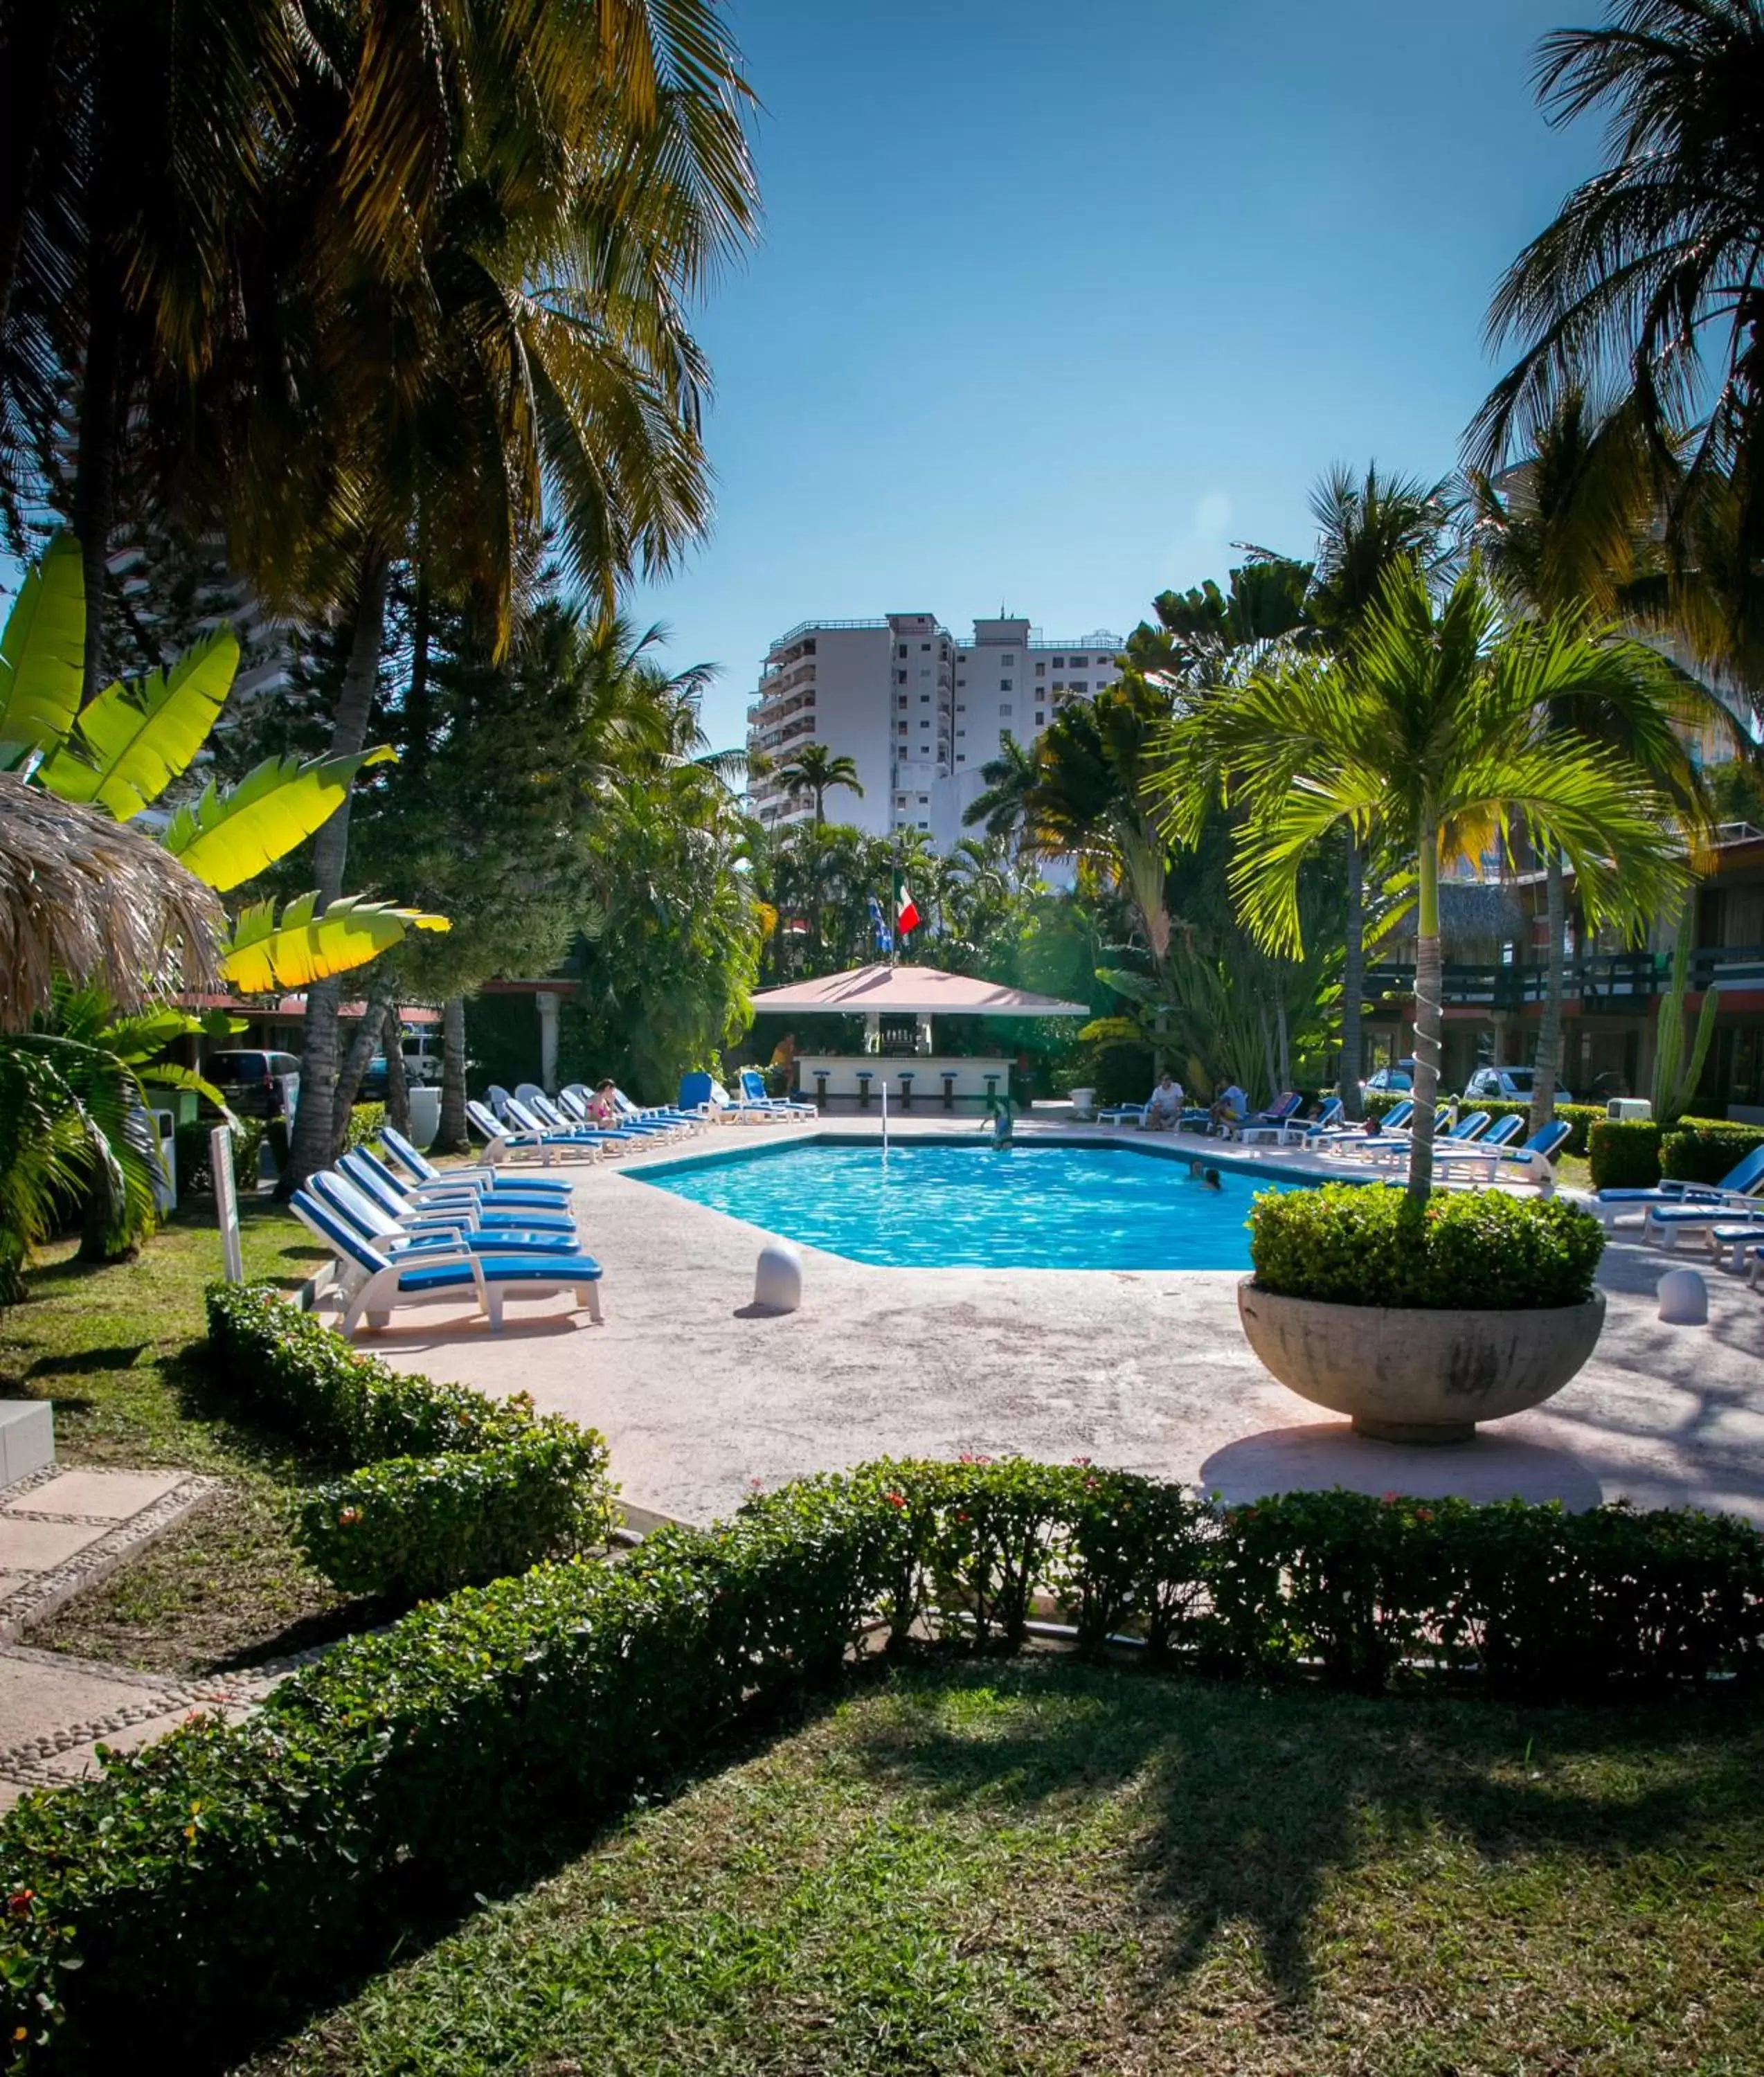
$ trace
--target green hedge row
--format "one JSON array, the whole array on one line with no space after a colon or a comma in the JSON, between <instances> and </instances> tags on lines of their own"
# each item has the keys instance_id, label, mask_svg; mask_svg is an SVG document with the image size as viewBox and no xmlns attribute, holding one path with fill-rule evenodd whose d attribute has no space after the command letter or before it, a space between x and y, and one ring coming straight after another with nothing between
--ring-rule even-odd
<instances>
[{"instance_id":1,"label":"green hedge row","mask_svg":"<svg viewBox=\"0 0 1764 2077\"><path fill-rule=\"evenodd\" d=\"M317 1489L304 1499L297 1515L299 1538L310 1560L343 1590L418 1599L519 1571L564 1550L604 1545L614 1521L604 1438L555 1416L539 1420L525 1396L499 1403L469 1389L401 1373L352 1347L313 1315L300 1313L269 1289L221 1284L207 1291L210 1351L216 1367L235 1396L313 1445L356 1467L351 1476Z\"/></svg>"},{"instance_id":2,"label":"green hedge row","mask_svg":"<svg viewBox=\"0 0 1764 2077\"><path fill-rule=\"evenodd\" d=\"M384 1952L395 1927L482 1892L531 1838L609 1813L633 1787L694 1758L748 1707L782 1691L827 1686L876 1625L899 1647L930 1631L970 1650L1013 1650L1037 1613L1063 1615L1088 1650L1130 1634L1157 1656L1267 1677L1303 1668L1364 1691L1440 1671L1519 1696L1595 1696L1717 1679L1755 1684L1764 1659L1764 1538L1743 1522L1687 1512L1651 1513L1301 1493L1227 1509L1136 1474L984 1459L958 1464L880 1463L759 1497L714 1530L661 1531L618 1567L572 1559L424 1605L387 1630L348 1640L284 1684L252 1721L198 1717L161 1742L108 1761L101 1778L23 1800L0 1829L0 1875L11 1900L0 1930L0 2020L23 2064L45 2044L91 2062L153 2033L204 2054L293 2014Z\"/></svg>"},{"instance_id":3,"label":"green hedge row","mask_svg":"<svg viewBox=\"0 0 1764 2077\"><path fill-rule=\"evenodd\" d=\"M1275 1294L1352 1305L1440 1309L1498 1309L1573 1305L1590 1298L1605 1239L1599 1222L1564 1199L1522 1198L1494 1190L1437 1193L1423 1205L1411 1204L1401 1186L1342 1184L1307 1190L1261 1193L1254 1200L1250 1217L1251 1254L1259 1286Z\"/></svg>"},{"instance_id":4,"label":"green hedge row","mask_svg":"<svg viewBox=\"0 0 1764 2077\"><path fill-rule=\"evenodd\" d=\"M1764 1130L1729 1125L1722 1122L1687 1118L1667 1128L1652 1120L1615 1121L1603 1119L1593 1127L1589 1140L1591 1174L1593 1187L1652 1188L1665 1176L1690 1180L1717 1181L1764 1137Z\"/></svg>"},{"instance_id":5,"label":"green hedge row","mask_svg":"<svg viewBox=\"0 0 1764 2077\"><path fill-rule=\"evenodd\" d=\"M1661 1145L1660 1165L1663 1177L1705 1184L1717 1183L1764 1142L1764 1128L1726 1123L1685 1121L1665 1135Z\"/></svg>"},{"instance_id":6,"label":"green hedge row","mask_svg":"<svg viewBox=\"0 0 1764 2077\"><path fill-rule=\"evenodd\" d=\"M216 1120L183 1123L175 1128L174 1143L180 1198L213 1193L210 1134ZM257 1185L260 1149L265 1129L263 1120L238 1118L232 1125L234 1174L241 1192L254 1192Z\"/></svg>"}]
</instances>

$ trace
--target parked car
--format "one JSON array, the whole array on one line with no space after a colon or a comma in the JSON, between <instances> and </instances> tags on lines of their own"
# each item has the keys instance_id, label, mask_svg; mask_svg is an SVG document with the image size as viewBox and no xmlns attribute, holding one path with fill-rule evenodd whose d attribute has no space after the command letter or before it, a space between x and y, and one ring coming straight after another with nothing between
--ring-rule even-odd
<instances>
[{"instance_id":1,"label":"parked car","mask_svg":"<svg viewBox=\"0 0 1764 2077\"><path fill-rule=\"evenodd\" d=\"M222 1051L209 1056L203 1070L206 1077L220 1090L230 1109L239 1116L268 1119L292 1114L298 1099L299 1061L292 1053L259 1049Z\"/></svg>"},{"instance_id":2,"label":"parked car","mask_svg":"<svg viewBox=\"0 0 1764 2077\"><path fill-rule=\"evenodd\" d=\"M1411 1057L1400 1061L1394 1066L1377 1070L1363 1085L1363 1089L1371 1093L1405 1094L1412 1091L1415 1060Z\"/></svg>"},{"instance_id":3,"label":"parked car","mask_svg":"<svg viewBox=\"0 0 1764 2077\"><path fill-rule=\"evenodd\" d=\"M407 1080L413 1084L439 1084L443 1076L443 1042L439 1033L406 1033L401 1046Z\"/></svg>"},{"instance_id":4,"label":"parked car","mask_svg":"<svg viewBox=\"0 0 1764 2077\"><path fill-rule=\"evenodd\" d=\"M1464 1095L1467 1099L1495 1099L1502 1101L1529 1102L1533 1097L1536 1072L1530 1067L1512 1066L1477 1069L1466 1084ZM1574 1100L1570 1091L1558 1083L1554 1099L1557 1105L1571 1103Z\"/></svg>"}]
</instances>

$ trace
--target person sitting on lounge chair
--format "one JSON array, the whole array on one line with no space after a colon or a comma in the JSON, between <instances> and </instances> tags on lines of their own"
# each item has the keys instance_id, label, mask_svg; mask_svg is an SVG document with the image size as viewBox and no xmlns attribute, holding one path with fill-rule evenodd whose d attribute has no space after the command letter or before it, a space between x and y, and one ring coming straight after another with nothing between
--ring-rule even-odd
<instances>
[{"instance_id":1,"label":"person sitting on lounge chair","mask_svg":"<svg viewBox=\"0 0 1764 2077\"><path fill-rule=\"evenodd\" d=\"M1164 1071L1146 1102L1142 1118L1143 1129L1149 1130L1174 1130L1179 1122L1184 1101L1184 1091L1168 1071Z\"/></svg>"},{"instance_id":2,"label":"person sitting on lounge chair","mask_svg":"<svg viewBox=\"0 0 1764 2077\"><path fill-rule=\"evenodd\" d=\"M621 1122L617 1105L614 1082L607 1078L597 1084L587 1105L589 1122L596 1126L616 1127Z\"/></svg>"},{"instance_id":3,"label":"person sitting on lounge chair","mask_svg":"<svg viewBox=\"0 0 1764 2077\"><path fill-rule=\"evenodd\" d=\"M1249 1100L1246 1091L1234 1083L1217 1092L1210 1109L1211 1126L1215 1132L1226 1132L1242 1122L1247 1114Z\"/></svg>"}]
</instances>

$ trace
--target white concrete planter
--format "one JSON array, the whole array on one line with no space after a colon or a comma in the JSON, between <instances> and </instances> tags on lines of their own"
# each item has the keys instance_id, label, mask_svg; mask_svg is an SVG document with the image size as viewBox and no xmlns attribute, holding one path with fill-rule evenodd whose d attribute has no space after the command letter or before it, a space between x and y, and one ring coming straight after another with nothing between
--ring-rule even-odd
<instances>
[{"instance_id":1,"label":"white concrete planter","mask_svg":"<svg viewBox=\"0 0 1764 2077\"><path fill-rule=\"evenodd\" d=\"M1565 1386L1585 1364L1596 1344L1606 1309L1602 1293L1575 1306L1529 1310L1449 1311L1351 1305L1271 1294L1246 1277L1238 1286L1239 1316L1254 1351L1280 1384L1312 1402L1350 1417L1357 1432L1380 1440L1435 1443L1468 1440L1478 1422L1502 1418L1541 1403Z\"/></svg>"},{"instance_id":2,"label":"white concrete planter","mask_svg":"<svg viewBox=\"0 0 1764 2077\"><path fill-rule=\"evenodd\" d=\"M413 1086L408 1091L411 1142L420 1150L426 1149L433 1143L439 1129L442 1093L438 1086Z\"/></svg>"}]
</instances>

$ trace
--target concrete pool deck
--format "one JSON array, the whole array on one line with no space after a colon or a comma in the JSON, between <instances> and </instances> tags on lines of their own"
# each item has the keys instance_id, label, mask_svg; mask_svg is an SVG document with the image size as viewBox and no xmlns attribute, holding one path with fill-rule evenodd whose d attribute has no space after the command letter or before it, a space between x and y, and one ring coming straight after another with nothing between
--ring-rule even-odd
<instances>
[{"instance_id":1,"label":"concrete pool deck","mask_svg":"<svg viewBox=\"0 0 1764 2077\"><path fill-rule=\"evenodd\" d=\"M1601 1265L1608 1319L1594 1361L1549 1405L1483 1430L1471 1444L1442 1451L1367 1442L1276 1384L1248 1351L1236 1317L1237 1272L890 1269L805 1249L805 1304L790 1316L755 1316L750 1307L761 1230L636 1180L648 1162L766 1140L800 1144L813 1128L743 1127L572 1174L585 1244L603 1263L606 1325L593 1329L557 1301L511 1301L501 1334L438 1306L408 1310L360 1343L397 1367L502 1396L518 1391L605 1434L625 1500L636 1508L699 1522L726 1513L753 1488L884 1455L1019 1453L1058 1461L1079 1456L1204 1485L1236 1501L1295 1487L1559 1500L1575 1508L1624 1496L1641 1508L1687 1504L1764 1519L1764 1297L1689 1252L1669 1259L1620 1230ZM1655 1284L1674 1259L1706 1269L1711 1299L1707 1327L1669 1327L1656 1318ZM1288 1151L1250 1155L1197 1140L1178 1144L1290 1170L1320 1167ZM975 1122L915 1118L897 1135L975 1137ZM880 1133L878 1120L830 1119L833 1134ZM1021 1136L1055 1136L1038 1122Z\"/></svg>"}]
</instances>

